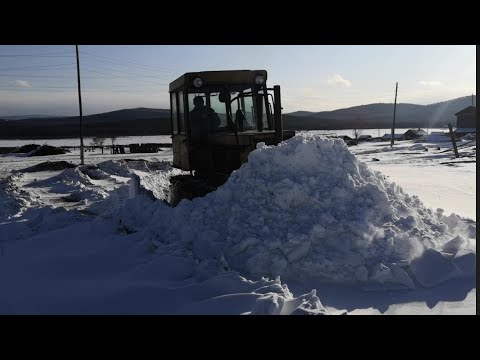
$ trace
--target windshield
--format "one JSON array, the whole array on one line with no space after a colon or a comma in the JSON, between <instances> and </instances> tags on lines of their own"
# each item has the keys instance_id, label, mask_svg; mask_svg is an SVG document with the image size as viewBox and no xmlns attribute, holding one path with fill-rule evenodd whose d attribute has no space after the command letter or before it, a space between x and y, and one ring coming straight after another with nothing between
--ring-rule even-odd
<instances>
[{"instance_id":1,"label":"windshield","mask_svg":"<svg viewBox=\"0 0 480 360\"><path fill-rule=\"evenodd\" d=\"M273 105L268 97L266 97L263 91L258 92L254 91L249 87L242 87L236 86L226 87L222 85L203 92L193 92L191 90L188 94L188 110L190 114L191 129L195 129L199 127L210 133L226 132L230 133L246 131L260 131L273 129L271 109Z\"/></svg>"}]
</instances>

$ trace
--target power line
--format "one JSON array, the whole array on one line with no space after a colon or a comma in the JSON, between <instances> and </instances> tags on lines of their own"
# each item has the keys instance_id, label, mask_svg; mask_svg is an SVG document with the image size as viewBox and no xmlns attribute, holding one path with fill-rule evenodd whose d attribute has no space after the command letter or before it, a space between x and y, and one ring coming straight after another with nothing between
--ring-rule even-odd
<instances>
[{"instance_id":1,"label":"power line","mask_svg":"<svg viewBox=\"0 0 480 360\"><path fill-rule=\"evenodd\" d=\"M75 85L69 86L45 86L41 85L43 86L37 86L37 88L53 88L64 89L68 89L73 88L71 87ZM16 89L18 88L13 85L0 85L0 89ZM134 86L124 85L112 85L107 87L126 87L131 88ZM160 86L164 84L159 85L151 84L148 84L144 85L133 85L136 86ZM25 88L28 89L30 88Z\"/></svg>"},{"instance_id":2,"label":"power line","mask_svg":"<svg viewBox=\"0 0 480 360\"><path fill-rule=\"evenodd\" d=\"M71 66L75 64L52 64L50 65L39 65L23 67L4 68L0 69L0 71L4 71L17 70L25 69L44 70L51 70L49 69L42 69L45 68L55 67L66 66Z\"/></svg>"},{"instance_id":3,"label":"power line","mask_svg":"<svg viewBox=\"0 0 480 360\"><path fill-rule=\"evenodd\" d=\"M71 76L61 76L57 75L53 76L47 75L35 75L15 74L0 74L0 77L7 77L28 78L50 78L54 79L61 78L71 79L76 74L72 74ZM117 78L122 79L124 78L151 82L157 85L167 85L169 84L162 83L158 83L151 81L133 78L133 77L108 76L107 76L82 76L82 78L99 79L115 79ZM93 71L91 70L84 70L87 71Z\"/></svg>"},{"instance_id":4,"label":"power line","mask_svg":"<svg viewBox=\"0 0 480 360\"><path fill-rule=\"evenodd\" d=\"M65 54L70 54L70 52L63 52L59 53L54 53L32 54L1 54L0 57L61 57L74 58L74 55L62 55ZM145 65L126 60L123 61L136 65L136 67L145 69L151 71L166 72L172 75L171 71L174 69L168 68L163 68L163 70L149 65ZM85 54L99 58L110 59L116 61L116 62L101 60L96 60L96 61L113 64L119 66L132 67L124 64L116 59L98 55L87 52L84 52ZM120 70L115 70L118 71L124 71ZM21 69L20 67L16 69Z\"/></svg>"},{"instance_id":5,"label":"power line","mask_svg":"<svg viewBox=\"0 0 480 360\"><path fill-rule=\"evenodd\" d=\"M74 57L71 51L62 51L64 52L45 53L27 54L0 54L0 57L13 57L32 56L52 56L68 54L72 54L71 56Z\"/></svg>"},{"instance_id":6,"label":"power line","mask_svg":"<svg viewBox=\"0 0 480 360\"><path fill-rule=\"evenodd\" d=\"M156 68L156 67L150 65L142 64L127 60L123 60L123 61L136 65L137 67L152 71L152 70L156 71L165 72L170 71L175 71L175 69L168 67L160 67ZM126 66L130 66L128 65L122 64L121 61L116 59L105 56L97 55L87 52L86 53L86 54L91 56L118 61L115 63L110 61L100 60L96 60L100 62L109 63L115 65Z\"/></svg>"},{"instance_id":7,"label":"power line","mask_svg":"<svg viewBox=\"0 0 480 360\"><path fill-rule=\"evenodd\" d=\"M153 90L151 89L149 90L132 90L134 91L126 90L82 90L82 92L91 92L108 93L113 92L111 93L120 92L132 93L145 92L155 93L162 92L168 92L168 90L157 89ZM78 92L75 90L44 90L40 89L24 88L0 88L0 91L10 91L31 92L37 91L46 92L61 92L65 93L70 92Z\"/></svg>"},{"instance_id":8,"label":"power line","mask_svg":"<svg viewBox=\"0 0 480 360\"><path fill-rule=\"evenodd\" d=\"M148 68L140 66L134 66L138 68L138 69L142 69L150 71L155 71L159 72L166 73L173 76L173 70L162 70L154 68ZM118 66L126 67L130 68L133 66L129 65L107 61L95 59L95 61L101 62L103 63L110 64Z\"/></svg>"},{"instance_id":9,"label":"power line","mask_svg":"<svg viewBox=\"0 0 480 360\"><path fill-rule=\"evenodd\" d=\"M29 54L31 55L0 55L0 57L20 57L24 56L35 57L35 56L42 57L49 57L66 58L74 58L74 56L66 55L35 55Z\"/></svg>"},{"instance_id":10,"label":"power line","mask_svg":"<svg viewBox=\"0 0 480 360\"><path fill-rule=\"evenodd\" d=\"M131 88L136 87L151 86L155 87L156 86L165 86L169 84L134 84L132 85L108 85L108 87L127 87ZM84 78L83 76L82 78Z\"/></svg>"},{"instance_id":11,"label":"power line","mask_svg":"<svg viewBox=\"0 0 480 360\"><path fill-rule=\"evenodd\" d=\"M72 88L74 85L70 86L41 86L41 88L61 88L59 89L64 88ZM0 84L0 89L4 89L11 88L15 89L16 88L11 85L9 86L1 86Z\"/></svg>"},{"instance_id":12,"label":"power line","mask_svg":"<svg viewBox=\"0 0 480 360\"><path fill-rule=\"evenodd\" d=\"M106 76L85 76L87 77L82 76L82 78L110 78L114 79L119 78L131 79L133 80L146 82L161 85L168 85L163 83L157 83L154 81L141 79L138 77L151 78L153 77L150 75L146 75L134 74L134 76L123 76L116 74L109 73L96 71L97 70L92 70L87 68L83 70L86 71L96 73L103 75L108 75ZM31 77L36 77L57 78L70 78L70 76L45 75L41 75L33 74L35 75L23 74L0 74L0 76L7 77L24 77L22 78ZM75 70L72 68L58 68L54 70ZM51 69L36 69L36 71L40 70L42 71L49 70L53 70ZM0 69L0 71L6 70L8 69ZM127 71L123 73L128 74ZM158 79L161 80L167 80L165 79ZM16 68L18 70L22 68Z\"/></svg>"},{"instance_id":13,"label":"power line","mask_svg":"<svg viewBox=\"0 0 480 360\"><path fill-rule=\"evenodd\" d=\"M110 74L93 70L85 69L84 71L92 72L100 74L109 75L112 77L110 78L121 78L130 79L136 81L140 81L158 84L161 85L168 85L166 84L160 84L155 82L155 81L140 79L138 77L126 76L120 76L112 74ZM146 77L153 77L151 76L143 76Z\"/></svg>"},{"instance_id":14,"label":"power line","mask_svg":"<svg viewBox=\"0 0 480 360\"><path fill-rule=\"evenodd\" d=\"M90 65L84 65L84 67L91 67L101 69L109 70L120 73L133 75L139 77L150 77L153 75L146 75L133 73L121 70L116 70L104 67L100 67L95 65L88 64ZM110 75L117 76L116 74L112 74Z\"/></svg>"},{"instance_id":15,"label":"power line","mask_svg":"<svg viewBox=\"0 0 480 360\"><path fill-rule=\"evenodd\" d=\"M71 76L62 76L54 75L56 76L44 75L37 75L13 74L0 74L0 76L5 77L37 77L56 78L71 78ZM75 76L75 74L72 74L72 76Z\"/></svg>"},{"instance_id":16,"label":"power line","mask_svg":"<svg viewBox=\"0 0 480 360\"><path fill-rule=\"evenodd\" d=\"M0 91L9 91L30 92L34 92L38 91L43 92L65 92L63 93L71 92L70 90L49 90L35 89L31 89L23 88L25 89L13 88L10 89L6 88L0 88ZM74 92L76 93L77 91L72 90L73 93Z\"/></svg>"},{"instance_id":17,"label":"power line","mask_svg":"<svg viewBox=\"0 0 480 360\"><path fill-rule=\"evenodd\" d=\"M99 58L108 59L112 60L117 61L117 65L119 61L117 59L99 55L94 54L87 51L84 51L85 54ZM149 67L151 71L152 70L157 70L156 68L150 65L142 64L134 62L127 60L122 60L124 61L133 64L137 65L137 67ZM164 69L170 70L170 71L175 69L164 67Z\"/></svg>"},{"instance_id":18,"label":"power line","mask_svg":"<svg viewBox=\"0 0 480 360\"><path fill-rule=\"evenodd\" d=\"M0 57L69 57L73 58L76 56L69 51L63 52L48 53L26 54L0 54ZM149 70L164 71L174 71L175 69L167 67L159 67L157 68L153 66L145 64L142 64L135 62L127 60L122 61L133 64L137 66L137 67L141 67L145 68ZM91 53L87 51L82 51L84 54L98 58L112 60L116 62L101 60L96 60L98 61L124 66L129 66L122 63L123 62L113 58L99 55ZM159 70L163 68L165 70ZM69 54L71 55L64 55Z\"/></svg>"}]
</instances>

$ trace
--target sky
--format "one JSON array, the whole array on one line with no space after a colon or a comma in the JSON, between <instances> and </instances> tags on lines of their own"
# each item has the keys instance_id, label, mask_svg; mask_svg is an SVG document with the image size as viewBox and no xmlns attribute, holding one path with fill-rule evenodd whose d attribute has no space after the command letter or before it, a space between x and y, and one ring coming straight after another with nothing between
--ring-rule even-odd
<instances>
[{"instance_id":1,"label":"sky","mask_svg":"<svg viewBox=\"0 0 480 360\"><path fill-rule=\"evenodd\" d=\"M354 45L187 45L79 45L79 51L83 113L87 115L128 108L146 107L153 108L169 108L168 84L186 72L216 70L263 69L268 71L267 86L281 85L283 113L301 110L319 112L372 103L394 103L395 83L399 82L397 103L431 104L476 93L476 45ZM12 46L0 45L0 116L27 115L79 115L75 45L24 46Z\"/></svg>"}]
</instances>

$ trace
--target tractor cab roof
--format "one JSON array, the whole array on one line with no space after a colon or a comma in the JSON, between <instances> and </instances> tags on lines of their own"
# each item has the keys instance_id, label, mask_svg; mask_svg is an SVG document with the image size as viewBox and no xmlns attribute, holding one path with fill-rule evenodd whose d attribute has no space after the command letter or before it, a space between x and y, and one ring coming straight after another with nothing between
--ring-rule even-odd
<instances>
[{"instance_id":1,"label":"tractor cab roof","mask_svg":"<svg viewBox=\"0 0 480 360\"><path fill-rule=\"evenodd\" d=\"M169 92L173 92L177 90L185 87L189 88L194 86L194 82L197 78L201 79L201 83L204 85L216 85L228 83L229 84L246 84L255 83L255 78L259 75L263 76L263 81L267 80L267 70L224 70L222 71L215 71L193 72L186 73L169 84Z\"/></svg>"}]
</instances>

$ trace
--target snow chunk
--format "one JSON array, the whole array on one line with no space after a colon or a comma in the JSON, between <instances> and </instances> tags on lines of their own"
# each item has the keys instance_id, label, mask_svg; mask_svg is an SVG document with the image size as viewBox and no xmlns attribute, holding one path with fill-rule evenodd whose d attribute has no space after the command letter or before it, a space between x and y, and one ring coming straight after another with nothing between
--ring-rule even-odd
<instances>
[{"instance_id":1,"label":"snow chunk","mask_svg":"<svg viewBox=\"0 0 480 360\"><path fill-rule=\"evenodd\" d=\"M437 285L451 278L455 273L455 268L447 256L433 249L427 249L422 256L414 260L411 265L411 269L417 281L422 285L426 287L429 287Z\"/></svg>"},{"instance_id":2,"label":"snow chunk","mask_svg":"<svg viewBox=\"0 0 480 360\"><path fill-rule=\"evenodd\" d=\"M469 244L468 240L460 236L456 236L456 237L446 243L442 246L442 251L453 254L454 255L460 250L468 246Z\"/></svg>"},{"instance_id":3,"label":"snow chunk","mask_svg":"<svg viewBox=\"0 0 480 360\"><path fill-rule=\"evenodd\" d=\"M455 256L452 261L453 264L456 268L460 277L464 277L475 276L476 272L476 255L473 251L467 250L460 250Z\"/></svg>"}]
</instances>

